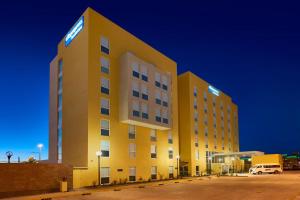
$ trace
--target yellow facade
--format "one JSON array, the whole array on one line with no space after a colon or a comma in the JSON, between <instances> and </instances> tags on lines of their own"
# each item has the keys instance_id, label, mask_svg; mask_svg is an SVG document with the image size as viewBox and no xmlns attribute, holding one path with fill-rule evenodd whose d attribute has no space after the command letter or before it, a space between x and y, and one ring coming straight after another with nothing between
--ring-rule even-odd
<instances>
[{"instance_id":1,"label":"yellow facade","mask_svg":"<svg viewBox=\"0 0 300 200\"><path fill-rule=\"evenodd\" d=\"M101 169L109 167L109 183L115 183L129 181L129 168L136 168L136 181L150 179L153 172L151 172L152 167L157 167L157 179L169 178L173 168L174 177L176 177L176 157L179 153L178 128L177 79L177 64L173 61L93 10L89 8L83 13L84 21L84 26L66 47L65 41L66 37L59 43L57 55L51 64L50 96L50 142L49 159L54 162L58 161L67 164L74 165L74 188L98 184L98 162L96 152L100 150L101 142L105 141L109 143L109 157L101 157L100 164ZM120 92L122 86L120 68L122 56L129 52L145 62L150 63L159 71L169 75L170 83L168 87L170 94L168 107L173 113L168 115L172 126L161 129L156 129L156 141L150 140L150 136L153 132L152 128L135 124L135 139L129 139L129 131L130 121L121 122L119 114L121 101ZM59 66L59 61L63 62L62 101L62 159L59 160L57 147L58 143L57 120L58 93L56 90L58 78L57 73ZM109 121L109 136L101 136L101 122L104 118ZM101 114L101 99L109 100L109 115ZM101 93L101 81L103 77L109 80L109 94ZM109 73L100 70L103 58L109 61ZM129 144L136 144L135 158L130 158ZM108 41L109 53L101 50L102 40ZM151 158L151 145L156 147L156 158ZM156 87L149 76L149 87ZM173 158L169 158L169 150L172 150ZM149 101L155 100L149 96ZM127 91L130 96L132 91Z\"/></svg>"},{"instance_id":2,"label":"yellow facade","mask_svg":"<svg viewBox=\"0 0 300 200\"><path fill-rule=\"evenodd\" d=\"M191 175L193 176L201 174L209 173L213 170L211 165L212 161L212 154L226 152L235 152L239 151L238 115L237 106L232 101L230 97L213 87L203 80L190 72L187 72L178 76L179 118L180 157L181 163L181 173L185 175Z\"/></svg>"}]
</instances>

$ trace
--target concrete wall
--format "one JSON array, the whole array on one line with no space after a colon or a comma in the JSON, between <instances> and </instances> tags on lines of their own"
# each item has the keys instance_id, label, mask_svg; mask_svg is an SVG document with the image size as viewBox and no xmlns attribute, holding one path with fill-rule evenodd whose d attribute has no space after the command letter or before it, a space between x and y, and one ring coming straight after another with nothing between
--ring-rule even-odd
<instances>
[{"instance_id":1,"label":"concrete wall","mask_svg":"<svg viewBox=\"0 0 300 200\"><path fill-rule=\"evenodd\" d=\"M72 190L73 176L73 170L72 166L59 164L27 164L0 164L0 198L23 195L36 194L48 192L54 192L59 191L60 186L60 182L63 177L67 177L68 183L68 188Z\"/></svg>"}]
</instances>

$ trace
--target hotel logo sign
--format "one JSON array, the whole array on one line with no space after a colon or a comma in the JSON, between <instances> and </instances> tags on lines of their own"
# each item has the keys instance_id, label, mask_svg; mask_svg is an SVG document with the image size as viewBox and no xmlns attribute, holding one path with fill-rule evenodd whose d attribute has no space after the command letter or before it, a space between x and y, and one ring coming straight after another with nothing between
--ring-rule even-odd
<instances>
[{"instance_id":1,"label":"hotel logo sign","mask_svg":"<svg viewBox=\"0 0 300 200\"><path fill-rule=\"evenodd\" d=\"M84 16L81 16L80 18L71 29L67 34L65 38L65 46L68 46L81 30L83 29L84 25Z\"/></svg>"}]
</instances>

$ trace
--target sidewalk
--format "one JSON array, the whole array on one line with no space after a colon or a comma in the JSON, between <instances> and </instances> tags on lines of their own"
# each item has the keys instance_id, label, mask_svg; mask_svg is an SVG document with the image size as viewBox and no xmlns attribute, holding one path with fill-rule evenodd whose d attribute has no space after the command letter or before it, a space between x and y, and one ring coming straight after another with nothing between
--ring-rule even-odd
<instances>
[{"instance_id":1,"label":"sidewalk","mask_svg":"<svg viewBox=\"0 0 300 200\"><path fill-rule=\"evenodd\" d=\"M134 183L122 185L116 185L102 186L94 188L93 187L89 188L82 188L78 189L68 192L62 192L43 194L29 196L25 196L8 198L2 199L5 200L47 200L64 197L78 196L85 195L90 195L97 192L111 191L114 190L116 191L121 190L132 188L156 187L158 187L162 185L166 185L175 184L193 181L194 180L208 180L216 178L217 177L211 176L208 177L206 176L202 177L185 177L181 179L166 180L160 181L151 182L139 183Z\"/></svg>"}]
</instances>

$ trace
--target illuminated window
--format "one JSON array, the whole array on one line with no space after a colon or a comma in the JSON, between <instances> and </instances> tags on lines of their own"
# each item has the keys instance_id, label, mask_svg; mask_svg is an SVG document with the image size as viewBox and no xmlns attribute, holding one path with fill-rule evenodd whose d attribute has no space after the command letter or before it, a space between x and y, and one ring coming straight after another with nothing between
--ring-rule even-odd
<instances>
[{"instance_id":1,"label":"illuminated window","mask_svg":"<svg viewBox=\"0 0 300 200\"><path fill-rule=\"evenodd\" d=\"M157 141L157 135L156 130L152 129L151 128L150 135L150 140L154 142Z\"/></svg>"},{"instance_id":2,"label":"illuminated window","mask_svg":"<svg viewBox=\"0 0 300 200\"><path fill-rule=\"evenodd\" d=\"M136 167L129 167L129 181L131 182L135 182L136 180Z\"/></svg>"},{"instance_id":3,"label":"illuminated window","mask_svg":"<svg viewBox=\"0 0 300 200\"><path fill-rule=\"evenodd\" d=\"M161 112L159 108L156 108L155 112L156 114L155 119L157 122L161 122Z\"/></svg>"},{"instance_id":4,"label":"illuminated window","mask_svg":"<svg viewBox=\"0 0 300 200\"><path fill-rule=\"evenodd\" d=\"M104 98L101 98L101 114L108 115L109 115L109 100Z\"/></svg>"},{"instance_id":5,"label":"illuminated window","mask_svg":"<svg viewBox=\"0 0 300 200\"><path fill-rule=\"evenodd\" d=\"M156 104L162 105L161 104L161 92L158 90L156 90L155 93L155 100Z\"/></svg>"},{"instance_id":6,"label":"illuminated window","mask_svg":"<svg viewBox=\"0 0 300 200\"><path fill-rule=\"evenodd\" d=\"M132 104L132 113L134 117L140 117L140 113L139 104L137 101L133 101Z\"/></svg>"},{"instance_id":7,"label":"illuminated window","mask_svg":"<svg viewBox=\"0 0 300 200\"><path fill-rule=\"evenodd\" d=\"M152 166L151 169L151 179L156 180L157 178L157 166Z\"/></svg>"},{"instance_id":8,"label":"illuminated window","mask_svg":"<svg viewBox=\"0 0 300 200\"><path fill-rule=\"evenodd\" d=\"M148 90L147 86L143 84L141 87L142 97L142 99L147 100L148 100Z\"/></svg>"},{"instance_id":9,"label":"illuminated window","mask_svg":"<svg viewBox=\"0 0 300 200\"><path fill-rule=\"evenodd\" d=\"M101 52L108 54L109 54L109 40L105 37L102 36L101 39Z\"/></svg>"},{"instance_id":10,"label":"illuminated window","mask_svg":"<svg viewBox=\"0 0 300 200\"><path fill-rule=\"evenodd\" d=\"M132 76L138 78L139 78L139 68L138 63L132 63Z\"/></svg>"},{"instance_id":11,"label":"illuminated window","mask_svg":"<svg viewBox=\"0 0 300 200\"><path fill-rule=\"evenodd\" d=\"M168 134L168 142L169 144L173 144L173 136L171 131L169 131Z\"/></svg>"},{"instance_id":12,"label":"illuminated window","mask_svg":"<svg viewBox=\"0 0 300 200\"><path fill-rule=\"evenodd\" d=\"M101 146L100 144L101 148L101 154L102 152L101 156L104 157L109 157L110 153L109 155L110 149L110 145L109 141L101 141Z\"/></svg>"},{"instance_id":13,"label":"illuminated window","mask_svg":"<svg viewBox=\"0 0 300 200\"><path fill-rule=\"evenodd\" d=\"M197 160L201 159L200 158L199 150L197 148L195 151L195 159Z\"/></svg>"},{"instance_id":14,"label":"illuminated window","mask_svg":"<svg viewBox=\"0 0 300 200\"><path fill-rule=\"evenodd\" d=\"M149 115L148 117L148 105L143 103L142 106L142 118L144 119L148 119Z\"/></svg>"},{"instance_id":15,"label":"illuminated window","mask_svg":"<svg viewBox=\"0 0 300 200\"><path fill-rule=\"evenodd\" d=\"M168 151L168 155L169 159L173 159L173 149L170 147Z\"/></svg>"},{"instance_id":16,"label":"illuminated window","mask_svg":"<svg viewBox=\"0 0 300 200\"><path fill-rule=\"evenodd\" d=\"M170 179L174 178L174 167L173 166L169 166L169 171L168 169L169 173L169 177Z\"/></svg>"},{"instance_id":17,"label":"illuminated window","mask_svg":"<svg viewBox=\"0 0 300 200\"><path fill-rule=\"evenodd\" d=\"M132 143L130 143L129 146L129 155L130 159L135 159L136 157L136 144Z\"/></svg>"},{"instance_id":18,"label":"illuminated window","mask_svg":"<svg viewBox=\"0 0 300 200\"><path fill-rule=\"evenodd\" d=\"M104 73L109 74L109 60L107 58L103 57L101 57L101 72Z\"/></svg>"},{"instance_id":19,"label":"illuminated window","mask_svg":"<svg viewBox=\"0 0 300 200\"><path fill-rule=\"evenodd\" d=\"M168 97L167 93L162 93L163 105L163 106L168 107Z\"/></svg>"},{"instance_id":20,"label":"illuminated window","mask_svg":"<svg viewBox=\"0 0 300 200\"><path fill-rule=\"evenodd\" d=\"M101 180L101 184L108 184L109 182L110 172L110 168L108 167L101 167L100 172Z\"/></svg>"},{"instance_id":21,"label":"illuminated window","mask_svg":"<svg viewBox=\"0 0 300 200\"><path fill-rule=\"evenodd\" d=\"M105 78L101 78L101 93L108 94L109 94L109 79Z\"/></svg>"},{"instance_id":22,"label":"illuminated window","mask_svg":"<svg viewBox=\"0 0 300 200\"><path fill-rule=\"evenodd\" d=\"M193 93L196 98L198 94L197 90L197 87L194 87L194 89Z\"/></svg>"},{"instance_id":23,"label":"illuminated window","mask_svg":"<svg viewBox=\"0 0 300 200\"><path fill-rule=\"evenodd\" d=\"M148 72L146 67L145 66L141 66L141 70L142 80L148 82Z\"/></svg>"},{"instance_id":24,"label":"illuminated window","mask_svg":"<svg viewBox=\"0 0 300 200\"><path fill-rule=\"evenodd\" d=\"M164 74L162 77L162 87L164 90L168 90L168 80L166 76Z\"/></svg>"},{"instance_id":25,"label":"illuminated window","mask_svg":"<svg viewBox=\"0 0 300 200\"><path fill-rule=\"evenodd\" d=\"M162 110L162 120L164 124L168 124L169 122L168 118L168 114L167 110L163 109L165 110Z\"/></svg>"},{"instance_id":26,"label":"illuminated window","mask_svg":"<svg viewBox=\"0 0 300 200\"><path fill-rule=\"evenodd\" d=\"M139 97L139 87L137 82L132 82L132 95L135 97Z\"/></svg>"},{"instance_id":27,"label":"illuminated window","mask_svg":"<svg viewBox=\"0 0 300 200\"><path fill-rule=\"evenodd\" d=\"M161 85L160 81L161 77L161 75L157 72L155 72L155 86L160 87Z\"/></svg>"},{"instance_id":28,"label":"illuminated window","mask_svg":"<svg viewBox=\"0 0 300 200\"><path fill-rule=\"evenodd\" d=\"M156 145L151 145L151 157L152 159L156 159L157 157L157 152Z\"/></svg>"},{"instance_id":29,"label":"illuminated window","mask_svg":"<svg viewBox=\"0 0 300 200\"><path fill-rule=\"evenodd\" d=\"M128 129L129 139L135 139L136 137L136 127L133 125L129 125Z\"/></svg>"},{"instance_id":30,"label":"illuminated window","mask_svg":"<svg viewBox=\"0 0 300 200\"><path fill-rule=\"evenodd\" d=\"M110 133L109 128L109 120L101 120L101 135L104 136L109 136L109 131Z\"/></svg>"}]
</instances>

